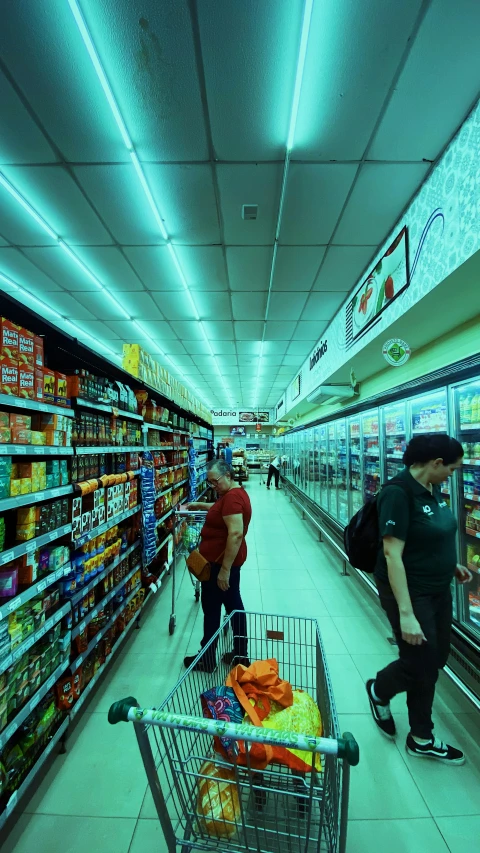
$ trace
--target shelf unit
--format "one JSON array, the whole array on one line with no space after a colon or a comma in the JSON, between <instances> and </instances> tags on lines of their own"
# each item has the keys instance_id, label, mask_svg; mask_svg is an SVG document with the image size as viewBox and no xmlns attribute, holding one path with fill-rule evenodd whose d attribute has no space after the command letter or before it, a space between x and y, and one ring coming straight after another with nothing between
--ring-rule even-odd
<instances>
[{"instance_id":1,"label":"shelf unit","mask_svg":"<svg viewBox=\"0 0 480 853\"><path fill-rule=\"evenodd\" d=\"M84 534L73 542L73 545L76 550L85 544L108 530L112 527L120 523L141 510L141 504L137 504L136 506L117 515L107 521L98 527L91 530Z\"/></svg>"},{"instance_id":2,"label":"shelf unit","mask_svg":"<svg viewBox=\"0 0 480 853\"><path fill-rule=\"evenodd\" d=\"M54 414L65 415L73 418L75 413L71 407L59 406L46 403L42 403L32 400L23 399L9 395L0 394L0 408L6 407L7 408L28 410L30 411Z\"/></svg>"},{"instance_id":3,"label":"shelf unit","mask_svg":"<svg viewBox=\"0 0 480 853\"><path fill-rule=\"evenodd\" d=\"M73 491L73 487L71 484L66 486L62 486L44 490L39 492L34 492L0 500L0 513L12 509L16 509L23 506L32 505L41 502L51 500L71 494Z\"/></svg>"},{"instance_id":4,"label":"shelf unit","mask_svg":"<svg viewBox=\"0 0 480 853\"><path fill-rule=\"evenodd\" d=\"M75 447L76 455L83 455L90 454L88 455L116 453L139 453L141 454L144 448L141 445L137 446L127 446L118 445L114 446L80 446Z\"/></svg>"},{"instance_id":5,"label":"shelf unit","mask_svg":"<svg viewBox=\"0 0 480 853\"><path fill-rule=\"evenodd\" d=\"M72 456L75 449L71 446L57 446L35 445L7 444L0 444L0 455L15 456Z\"/></svg>"},{"instance_id":6,"label":"shelf unit","mask_svg":"<svg viewBox=\"0 0 480 853\"><path fill-rule=\"evenodd\" d=\"M107 566L87 584L79 589L71 598L72 606L77 604L88 594L109 574L134 551L140 547L140 541L137 541L128 548L124 553L119 555L114 561Z\"/></svg>"},{"instance_id":7,"label":"shelf unit","mask_svg":"<svg viewBox=\"0 0 480 853\"><path fill-rule=\"evenodd\" d=\"M80 653L70 665L72 673L76 671L91 653L112 626L118 617L128 605L135 595L140 587L139 583L129 594L114 612L106 624L92 639L84 652Z\"/></svg>"},{"instance_id":8,"label":"shelf unit","mask_svg":"<svg viewBox=\"0 0 480 853\"><path fill-rule=\"evenodd\" d=\"M83 398L74 398L74 405L83 408L89 408L104 413L110 414L116 417L126 418L143 422L144 421L143 416L126 410L115 407L110 404L94 402Z\"/></svg>"},{"instance_id":9,"label":"shelf unit","mask_svg":"<svg viewBox=\"0 0 480 853\"><path fill-rule=\"evenodd\" d=\"M61 676L69 668L69 657L67 657L29 699L23 707L7 725L0 734L0 751L32 712Z\"/></svg>"},{"instance_id":10,"label":"shelf unit","mask_svg":"<svg viewBox=\"0 0 480 853\"><path fill-rule=\"evenodd\" d=\"M70 602L65 602L53 615L49 617L41 628L34 632L6 657L0 661L0 674L6 671L12 664L17 662L33 645L41 639L70 611L71 607Z\"/></svg>"},{"instance_id":11,"label":"shelf unit","mask_svg":"<svg viewBox=\"0 0 480 853\"><path fill-rule=\"evenodd\" d=\"M26 603L66 576L71 573L72 569L70 561L63 566L40 580L35 582L27 589L0 607L0 621L7 617L13 612Z\"/></svg>"},{"instance_id":12,"label":"shelf unit","mask_svg":"<svg viewBox=\"0 0 480 853\"><path fill-rule=\"evenodd\" d=\"M43 546L48 544L71 533L73 526L69 523L60 527L53 531L44 534L20 544L6 551L0 553L0 566L12 561L26 554L29 554Z\"/></svg>"},{"instance_id":13,"label":"shelf unit","mask_svg":"<svg viewBox=\"0 0 480 853\"><path fill-rule=\"evenodd\" d=\"M137 565L129 571L127 575L112 588L98 603L94 608L85 615L79 623L72 628L72 639L74 639L82 633L91 621L97 617L100 610L113 599L126 583L138 572L141 567ZM136 589L140 586L137 584L135 588Z\"/></svg>"}]
</instances>

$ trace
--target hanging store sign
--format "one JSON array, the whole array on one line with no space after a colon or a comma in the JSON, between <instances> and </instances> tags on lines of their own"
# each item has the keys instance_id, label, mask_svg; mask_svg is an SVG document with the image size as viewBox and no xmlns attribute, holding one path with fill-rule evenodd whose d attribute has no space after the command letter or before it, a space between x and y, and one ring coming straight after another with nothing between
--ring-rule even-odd
<instances>
[{"instance_id":1,"label":"hanging store sign","mask_svg":"<svg viewBox=\"0 0 480 853\"><path fill-rule=\"evenodd\" d=\"M409 360L411 354L411 350L408 344L400 338L394 338L385 342L382 348L382 354L389 365L396 367L401 366Z\"/></svg>"},{"instance_id":2,"label":"hanging store sign","mask_svg":"<svg viewBox=\"0 0 480 853\"><path fill-rule=\"evenodd\" d=\"M249 424L253 425L258 422L263 423L272 423L271 410L265 410L259 411L255 409L227 409L219 409L211 410L212 422L212 426L226 425Z\"/></svg>"}]
</instances>

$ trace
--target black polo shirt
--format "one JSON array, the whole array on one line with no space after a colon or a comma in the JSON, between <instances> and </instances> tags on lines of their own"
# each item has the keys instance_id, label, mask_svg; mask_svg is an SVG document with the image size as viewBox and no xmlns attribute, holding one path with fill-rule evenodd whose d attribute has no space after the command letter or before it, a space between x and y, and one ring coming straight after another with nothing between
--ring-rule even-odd
<instances>
[{"instance_id":1,"label":"black polo shirt","mask_svg":"<svg viewBox=\"0 0 480 853\"><path fill-rule=\"evenodd\" d=\"M457 562L456 545L457 523L438 485L433 487L432 493L416 480L406 467L398 476L404 479L411 491L411 496L403 487L394 485L384 487L377 498L380 536L391 536L405 542L403 557L409 591L417 594L442 592L451 583ZM379 551L374 575L381 581L388 583L388 572L382 544Z\"/></svg>"}]
</instances>

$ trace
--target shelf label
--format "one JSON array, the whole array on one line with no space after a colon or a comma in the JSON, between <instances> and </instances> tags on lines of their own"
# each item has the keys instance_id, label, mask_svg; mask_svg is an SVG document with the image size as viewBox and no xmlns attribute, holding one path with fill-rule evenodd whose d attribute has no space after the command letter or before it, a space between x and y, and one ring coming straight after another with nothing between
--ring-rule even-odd
<instances>
[{"instance_id":1,"label":"shelf label","mask_svg":"<svg viewBox=\"0 0 480 853\"><path fill-rule=\"evenodd\" d=\"M58 533L55 531L53 531L48 534L49 541L52 541L58 538Z\"/></svg>"},{"instance_id":2,"label":"shelf label","mask_svg":"<svg viewBox=\"0 0 480 853\"><path fill-rule=\"evenodd\" d=\"M39 411L46 412L48 411L48 406L44 404L39 404Z\"/></svg>"},{"instance_id":3,"label":"shelf label","mask_svg":"<svg viewBox=\"0 0 480 853\"><path fill-rule=\"evenodd\" d=\"M31 542L26 543L25 550L26 554L29 554L33 552L37 549L36 541L34 540L29 541Z\"/></svg>"},{"instance_id":4,"label":"shelf label","mask_svg":"<svg viewBox=\"0 0 480 853\"><path fill-rule=\"evenodd\" d=\"M17 407L22 408L26 408L26 400L20 398L16 398L15 405Z\"/></svg>"},{"instance_id":5,"label":"shelf label","mask_svg":"<svg viewBox=\"0 0 480 853\"><path fill-rule=\"evenodd\" d=\"M78 629L79 633L82 634L86 627L86 624L84 620L83 622L79 624Z\"/></svg>"},{"instance_id":6,"label":"shelf label","mask_svg":"<svg viewBox=\"0 0 480 853\"><path fill-rule=\"evenodd\" d=\"M6 455L7 453L7 447L4 445L0 445L0 455Z\"/></svg>"},{"instance_id":7,"label":"shelf label","mask_svg":"<svg viewBox=\"0 0 480 853\"><path fill-rule=\"evenodd\" d=\"M8 612L12 612L21 606L22 600L21 596L17 596L17 597L9 602L7 606Z\"/></svg>"},{"instance_id":8,"label":"shelf label","mask_svg":"<svg viewBox=\"0 0 480 853\"><path fill-rule=\"evenodd\" d=\"M95 608L92 612L91 616L92 620L96 618L98 614L98 610L96 609Z\"/></svg>"},{"instance_id":9,"label":"shelf label","mask_svg":"<svg viewBox=\"0 0 480 853\"><path fill-rule=\"evenodd\" d=\"M6 740L9 740L17 730L18 729L18 725L16 723L12 723L6 730L5 732L5 736Z\"/></svg>"},{"instance_id":10,"label":"shelf label","mask_svg":"<svg viewBox=\"0 0 480 853\"><path fill-rule=\"evenodd\" d=\"M40 454L44 455L51 452L50 450L43 446L33 446L33 450L34 454L36 454L40 455Z\"/></svg>"},{"instance_id":11,"label":"shelf label","mask_svg":"<svg viewBox=\"0 0 480 853\"><path fill-rule=\"evenodd\" d=\"M20 455L25 455L26 453L26 447L24 446L17 446L15 450L15 454Z\"/></svg>"},{"instance_id":12,"label":"shelf label","mask_svg":"<svg viewBox=\"0 0 480 853\"><path fill-rule=\"evenodd\" d=\"M16 805L18 800L18 791L14 791L16 792L13 792L8 802L6 807L6 811L8 815L12 812Z\"/></svg>"},{"instance_id":13,"label":"shelf label","mask_svg":"<svg viewBox=\"0 0 480 853\"><path fill-rule=\"evenodd\" d=\"M45 493L43 492L37 492L35 495L36 500L40 502L41 501L45 499ZM56 495L52 495L53 498Z\"/></svg>"},{"instance_id":14,"label":"shelf label","mask_svg":"<svg viewBox=\"0 0 480 853\"><path fill-rule=\"evenodd\" d=\"M46 581L44 580L37 583L37 584L36 590L37 588L37 593L41 593L42 592L46 589L47 585Z\"/></svg>"},{"instance_id":15,"label":"shelf label","mask_svg":"<svg viewBox=\"0 0 480 853\"><path fill-rule=\"evenodd\" d=\"M46 687L47 693L52 688L55 682L55 677L53 674L48 680L46 683Z\"/></svg>"},{"instance_id":16,"label":"shelf label","mask_svg":"<svg viewBox=\"0 0 480 853\"><path fill-rule=\"evenodd\" d=\"M32 712L38 704L40 701L40 695L38 692L32 699L29 704L29 711Z\"/></svg>"},{"instance_id":17,"label":"shelf label","mask_svg":"<svg viewBox=\"0 0 480 853\"><path fill-rule=\"evenodd\" d=\"M3 659L0 665L1 666L1 670L4 671L10 667L12 665L13 661L13 656L11 653L9 656Z\"/></svg>"}]
</instances>

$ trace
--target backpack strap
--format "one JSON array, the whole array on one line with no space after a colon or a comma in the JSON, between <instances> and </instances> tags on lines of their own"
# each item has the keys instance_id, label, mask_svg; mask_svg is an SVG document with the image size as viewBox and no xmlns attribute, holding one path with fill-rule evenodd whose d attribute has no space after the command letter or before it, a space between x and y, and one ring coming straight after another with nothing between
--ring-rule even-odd
<instances>
[{"instance_id":1,"label":"backpack strap","mask_svg":"<svg viewBox=\"0 0 480 853\"><path fill-rule=\"evenodd\" d=\"M394 477L382 486L382 490L390 486L397 486L401 488L407 496L409 503L409 523L411 520L412 516L414 512L414 495L412 490L404 479L399 477Z\"/></svg>"}]
</instances>

